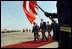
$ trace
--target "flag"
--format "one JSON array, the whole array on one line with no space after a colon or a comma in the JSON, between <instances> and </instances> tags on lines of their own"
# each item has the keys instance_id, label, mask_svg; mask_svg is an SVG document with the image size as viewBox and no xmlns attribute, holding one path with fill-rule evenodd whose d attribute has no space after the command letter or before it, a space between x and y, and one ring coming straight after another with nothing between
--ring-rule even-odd
<instances>
[{"instance_id":1,"label":"flag","mask_svg":"<svg viewBox=\"0 0 72 49\"><path fill-rule=\"evenodd\" d=\"M37 2L35 1L24 1L23 4L23 8L24 12L26 15L30 23L32 24L34 20L35 20L37 15L38 15L36 11L35 12L35 8L38 8Z\"/></svg>"}]
</instances>

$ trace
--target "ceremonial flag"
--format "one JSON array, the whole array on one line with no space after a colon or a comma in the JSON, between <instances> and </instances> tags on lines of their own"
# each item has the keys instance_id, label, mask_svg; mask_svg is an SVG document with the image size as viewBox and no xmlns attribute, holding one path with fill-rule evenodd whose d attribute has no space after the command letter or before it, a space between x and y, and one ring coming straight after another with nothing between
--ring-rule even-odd
<instances>
[{"instance_id":1,"label":"ceremonial flag","mask_svg":"<svg viewBox=\"0 0 72 49\"><path fill-rule=\"evenodd\" d=\"M32 24L34 20L35 20L37 15L38 15L36 11L35 12L35 8L38 8L37 2L35 1L24 1L23 4L23 8L24 12L26 15L30 23Z\"/></svg>"}]
</instances>

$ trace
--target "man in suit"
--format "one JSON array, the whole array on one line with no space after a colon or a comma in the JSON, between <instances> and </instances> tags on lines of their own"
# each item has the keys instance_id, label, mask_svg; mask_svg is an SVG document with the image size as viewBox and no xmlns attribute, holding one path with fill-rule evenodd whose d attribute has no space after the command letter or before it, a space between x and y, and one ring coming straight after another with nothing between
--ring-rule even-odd
<instances>
[{"instance_id":1,"label":"man in suit","mask_svg":"<svg viewBox=\"0 0 72 49\"><path fill-rule=\"evenodd\" d=\"M40 27L42 34L42 42L44 39L44 37L47 41L47 38L45 34L45 33L47 29L46 22L43 22L43 19L41 19Z\"/></svg>"},{"instance_id":2,"label":"man in suit","mask_svg":"<svg viewBox=\"0 0 72 49\"><path fill-rule=\"evenodd\" d=\"M59 41L59 25L56 21L51 23L51 27L53 30L53 40Z\"/></svg>"},{"instance_id":3,"label":"man in suit","mask_svg":"<svg viewBox=\"0 0 72 49\"><path fill-rule=\"evenodd\" d=\"M52 37L51 36L50 32L51 32L52 29L50 24L48 23L50 22L47 22L47 26L48 38Z\"/></svg>"},{"instance_id":4,"label":"man in suit","mask_svg":"<svg viewBox=\"0 0 72 49\"><path fill-rule=\"evenodd\" d=\"M34 34L34 39L35 43L37 38L39 41L39 36L38 32L39 30L38 26L34 21L34 25L32 31Z\"/></svg>"}]
</instances>

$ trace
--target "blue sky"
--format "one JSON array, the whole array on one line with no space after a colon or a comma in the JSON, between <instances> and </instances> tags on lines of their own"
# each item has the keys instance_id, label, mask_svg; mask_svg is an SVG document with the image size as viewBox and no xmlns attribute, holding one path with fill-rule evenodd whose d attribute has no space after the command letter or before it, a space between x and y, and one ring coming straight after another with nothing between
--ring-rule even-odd
<instances>
[{"instance_id":1,"label":"blue sky","mask_svg":"<svg viewBox=\"0 0 72 49\"><path fill-rule=\"evenodd\" d=\"M23 10L23 2L21 1L1 1L1 29L21 29L26 28L24 29L28 28L32 29L32 23L31 25L27 18ZM55 13L53 12L57 13L56 2L57 1L37 1L38 5L43 9L48 12ZM40 19L43 18L45 22L46 21L47 22L48 20L51 24L51 20L45 16L43 12L39 9L36 9L36 10L38 14L37 20L36 18L35 20L38 25L40 24Z\"/></svg>"}]
</instances>

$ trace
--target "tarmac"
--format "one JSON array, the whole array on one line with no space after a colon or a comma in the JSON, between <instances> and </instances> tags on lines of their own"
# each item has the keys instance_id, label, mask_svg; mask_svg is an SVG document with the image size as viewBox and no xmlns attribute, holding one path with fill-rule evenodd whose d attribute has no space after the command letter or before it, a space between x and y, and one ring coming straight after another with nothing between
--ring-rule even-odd
<instances>
[{"instance_id":1,"label":"tarmac","mask_svg":"<svg viewBox=\"0 0 72 49\"><path fill-rule=\"evenodd\" d=\"M25 32L13 32L11 33L1 33L1 47L3 47L9 45L15 44L18 43L25 42L29 41L34 40L34 37L32 32L27 32L29 33ZM58 48L58 42L54 42L49 44L47 44L36 48ZM40 37L40 39L42 35L40 31L39 33ZM46 31L46 36L48 36L48 33ZM52 37L53 36L53 32L51 32Z\"/></svg>"}]
</instances>

